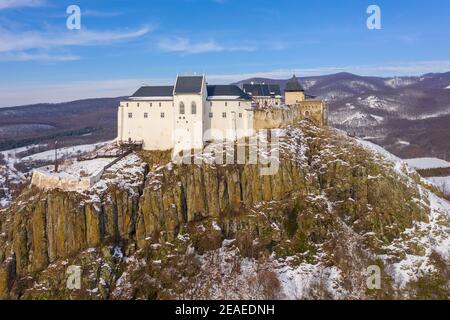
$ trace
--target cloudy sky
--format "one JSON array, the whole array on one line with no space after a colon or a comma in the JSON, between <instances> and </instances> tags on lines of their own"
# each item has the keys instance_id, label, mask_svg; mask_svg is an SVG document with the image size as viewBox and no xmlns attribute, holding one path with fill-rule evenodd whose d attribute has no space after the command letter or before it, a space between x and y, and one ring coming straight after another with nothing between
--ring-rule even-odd
<instances>
[{"instance_id":1,"label":"cloudy sky","mask_svg":"<svg viewBox=\"0 0 450 320\"><path fill-rule=\"evenodd\" d=\"M300 75L317 75L346 71L364 75L417 75L430 72L450 71L450 0L371 0L326 0L306 1L279 0L275 1L253 0L151 0L147 1L115 0L66 1L62 0L0 0L0 107L32 103L64 101L81 98L129 95L141 84L171 84L177 74L205 73L210 83L226 83L254 76L285 78L294 72ZM371 3L381 7L382 30L369 30L366 26L367 8ZM81 30L69 30L66 25L68 15L66 11L69 5L78 5L81 9Z\"/></svg>"}]
</instances>

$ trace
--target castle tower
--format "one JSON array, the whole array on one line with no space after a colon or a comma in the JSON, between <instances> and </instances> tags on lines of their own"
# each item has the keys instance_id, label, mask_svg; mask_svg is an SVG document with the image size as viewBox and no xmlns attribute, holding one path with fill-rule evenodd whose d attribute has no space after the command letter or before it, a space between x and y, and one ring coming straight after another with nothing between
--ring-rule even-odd
<instances>
[{"instance_id":1,"label":"castle tower","mask_svg":"<svg viewBox=\"0 0 450 320\"><path fill-rule=\"evenodd\" d=\"M173 90L174 122L173 128L174 148L174 152L178 152L179 150L200 149L203 147L203 140L204 126L203 124L204 110L206 104L207 94L206 80L204 76L178 76Z\"/></svg>"},{"instance_id":2,"label":"castle tower","mask_svg":"<svg viewBox=\"0 0 450 320\"><path fill-rule=\"evenodd\" d=\"M293 77L287 82L285 90L285 104L288 105L294 105L299 103L305 100L305 93L303 88L294 74Z\"/></svg>"}]
</instances>

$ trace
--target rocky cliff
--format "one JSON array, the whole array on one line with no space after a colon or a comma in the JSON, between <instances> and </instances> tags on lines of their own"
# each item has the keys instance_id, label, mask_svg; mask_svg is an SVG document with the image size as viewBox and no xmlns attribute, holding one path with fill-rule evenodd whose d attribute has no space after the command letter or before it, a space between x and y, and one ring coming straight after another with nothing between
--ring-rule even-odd
<instances>
[{"instance_id":1,"label":"rocky cliff","mask_svg":"<svg viewBox=\"0 0 450 320\"><path fill-rule=\"evenodd\" d=\"M432 192L415 173L408 170L398 159L372 151L367 147L336 132L320 129L307 122L301 122L297 125L275 131L279 137L279 170L273 175L262 175L259 165L221 165L208 163L206 155L194 155L204 160L200 164L176 165L170 161L169 155L144 152L128 156L107 171L101 181L89 192L41 191L30 187L7 209L0 213L0 299L132 299L251 298L296 299L329 298L337 299L366 298L449 298L449 251L450 205ZM69 265L81 268L81 288L76 290L67 286ZM380 269L380 289L367 287L369 265Z\"/></svg>"}]
</instances>

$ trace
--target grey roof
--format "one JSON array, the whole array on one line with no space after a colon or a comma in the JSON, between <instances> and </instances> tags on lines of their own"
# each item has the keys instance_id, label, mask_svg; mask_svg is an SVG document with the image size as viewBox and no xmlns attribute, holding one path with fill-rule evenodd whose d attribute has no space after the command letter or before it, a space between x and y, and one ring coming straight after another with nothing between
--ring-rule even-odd
<instances>
[{"instance_id":1,"label":"grey roof","mask_svg":"<svg viewBox=\"0 0 450 320\"><path fill-rule=\"evenodd\" d=\"M203 80L203 76L180 76L177 78L177 82L175 85L175 94L197 94L201 92L202 88Z\"/></svg>"},{"instance_id":2,"label":"grey roof","mask_svg":"<svg viewBox=\"0 0 450 320\"><path fill-rule=\"evenodd\" d=\"M233 96L233 97L237 96L241 99L247 100L251 100L251 97L238 87L239 86L233 85L208 85L207 87L208 97L217 96Z\"/></svg>"},{"instance_id":3,"label":"grey roof","mask_svg":"<svg viewBox=\"0 0 450 320\"><path fill-rule=\"evenodd\" d=\"M287 82L285 89L285 92L293 92L304 91L303 87L300 84L300 83L295 75Z\"/></svg>"},{"instance_id":4,"label":"grey roof","mask_svg":"<svg viewBox=\"0 0 450 320\"><path fill-rule=\"evenodd\" d=\"M144 86L140 88L130 97L136 97L134 98L143 97L168 97L173 95L173 86Z\"/></svg>"},{"instance_id":5,"label":"grey roof","mask_svg":"<svg viewBox=\"0 0 450 320\"><path fill-rule=\"evenodd\" d=\"M244 84L243 87L244 91L249 94L253 96L264 96L268 97L281 96L281 93L280 86L275 84L276 85L262 84Z\"/></svg>"},{"instance_id":6,"label":"grey roof","mask_svg":"<svg viewBox=\"0 0 450 320\"><path fill-rule=\"evenodd\" d=\"M236 85L207 85L207 92L208 96L230 96L235 97L237 96L241 99L247 100L251 100L251 97L243 91ZM153 97L172 97L173 95L174 86L143 86L136 91L130 98Z\"/></svg>"}]
</instances>

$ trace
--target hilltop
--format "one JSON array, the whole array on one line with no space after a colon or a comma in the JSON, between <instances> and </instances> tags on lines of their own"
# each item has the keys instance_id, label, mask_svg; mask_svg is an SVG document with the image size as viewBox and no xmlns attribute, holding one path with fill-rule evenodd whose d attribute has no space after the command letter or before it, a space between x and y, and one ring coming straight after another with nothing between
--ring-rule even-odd
<instances>
[{"instance_id":1,"label":"hilltop","mask_svg":"<svg viewBox=\"0 0 450 320\"><path fill-rule=\"evenodd\" d=\"M0 298L27 299L190 299L194 298L233 299L314 299L449 298L449 252L450 204L439 197L439 193L399 159L381 148L366 141L350 138L338 131L321 129L305 121L276 131L279 138L280 167L274 176L262 176L257 165L218 165L205 163L180 166L170 161L170 154L139 152L128 156L106 171L103 177L91 190L83 192L44 191L31 187L24 190L9 208L0 212ZM66 288L67 266L79 266L82 270L81 290L71 291ZM374 265L382 269L381 290L369 290L366 285L366 267Z\"/></svg>"}]
</instances>

